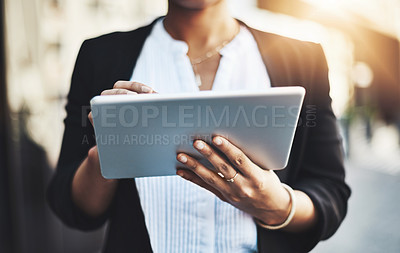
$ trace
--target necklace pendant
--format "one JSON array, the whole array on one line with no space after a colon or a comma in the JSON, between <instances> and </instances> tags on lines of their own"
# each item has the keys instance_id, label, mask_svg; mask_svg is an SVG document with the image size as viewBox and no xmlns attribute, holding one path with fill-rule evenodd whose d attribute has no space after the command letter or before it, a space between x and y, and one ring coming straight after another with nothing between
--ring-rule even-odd
<instances>
[{"instance_id":1,"label":"necklace pendant","mask_svg":"<svg viewBox=\"0 0 400 253\"><path fill-rule=\"evenodd\" d=\"M200 87L202 84L200 75L196 73L195 76L195 82L198 87Z\"/></svg>"}]
</instances>

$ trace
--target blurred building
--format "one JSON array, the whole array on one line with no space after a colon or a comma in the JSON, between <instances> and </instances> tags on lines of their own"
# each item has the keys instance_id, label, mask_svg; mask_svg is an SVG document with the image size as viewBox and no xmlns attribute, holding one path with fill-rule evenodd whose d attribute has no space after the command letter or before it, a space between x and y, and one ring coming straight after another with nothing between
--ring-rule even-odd
<instances>
[{"instance_id":1,"label":"blurred building","mask_svg":"<svg viewBox=\"0 0 400 253\"><path fill-rule=\"evenodd\" d=\"M137 0L32 0L6 0L6 4L8 71L9 94L11 110L17 112L24 108L29 111L28 129L35 129L29 133L33 139L45 147L52 165L56 162L61 142L61 136L63 129L62 121L65 115L63 109L65 97L69 89L69 83L76 55L83 40L117 30L130 30L146 23L156 16L161 15L166 12L166 1L154 0L143 1Z\"/></svg>"},{"instance_id":2,"label":"blurred building","mask_svg":"<svg viewBox=\"0 0 400 253\"><path fill-rule=\"evenodd\" d=\"M6 190L8 202L6 208L8 215L2 215L9 222L9 226L4 226L6 236L2 236L0 244L6 248L1 252L97 252L101 247L102 231L91 233L83 233L71 230L64 226L60 222L50 211L45 201L46 186L57 161L62 139L65 99L68 92L73 65L81 43L86 39L116 30L130 30L148 22L154 17L165 13L167 5L166 1L149 0L147 1L133 0L5 0L6 53L7 59L7 90L9 109L9 142L8 173L5 178L10 188Z\"/></svg>"}]
</instances>

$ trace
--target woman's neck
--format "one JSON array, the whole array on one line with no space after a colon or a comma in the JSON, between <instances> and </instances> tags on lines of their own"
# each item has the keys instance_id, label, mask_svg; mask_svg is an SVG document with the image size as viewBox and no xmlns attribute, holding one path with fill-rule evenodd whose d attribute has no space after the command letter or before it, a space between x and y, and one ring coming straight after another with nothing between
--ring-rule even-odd
<instances>
[{"instance_id":1,"label":"woman's neck","mask_svg":"<svg viewBox=\"0 0 400 253\"><path fill-rule=\"evenodd\" d=\"M177 5L170 0L168 12L165 18L164 23L165 28L170 35L175 39L185 41L189 47L188 55L192 58L200 57L202 55L218 46L225 41L230 40L234 37L238 30L239 23L229 15L225 1L221 1L213 5L198 9L190 9Z\"/></svg>"}]
</instances>

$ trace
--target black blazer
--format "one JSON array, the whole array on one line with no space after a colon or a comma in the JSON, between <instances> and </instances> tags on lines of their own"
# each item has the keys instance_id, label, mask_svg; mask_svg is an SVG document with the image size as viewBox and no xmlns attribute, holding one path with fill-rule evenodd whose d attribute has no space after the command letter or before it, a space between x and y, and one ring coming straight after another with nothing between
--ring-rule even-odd
<instances>
[{"instance_id":1,"label":"black blazer","mask_svg":"<svg viewBox=\"0 0 400 253\"><path fill-rule=\"evenodd\" d=\"M347 202L351 191L344 181L345 174L341 139L336 125L336 119L331 108L331 100L329 96L328 69L321 47L316 44L298 41L262 32L249 28L255 37L269 74L272 86L289 85L303 85L306 89L306 95L287 168L277 173L281 180L296 189L304 191L312 199L318 214L318 222L314 229L301 233L291 233L280 231L270 231L258 227L258 252L308 252L321 240L328 238L336 231L347 213ZM151 252L151 247L135 183L132 179L120 180L112 205L103 216L95 218L89 217L74 204L71 197L71 184L75 172L91 147L95 145L94 133L91 125L87 119L90 99L106 89L110 89L117 80L129 80L145 40L153 27L154 23L130 32L118 32L85 41L80 50L73 73L71 87L66 108L65 130L61 152L56 172L48 188L48 200L51 207L64 223L71 227L83 230L92 230L100 227L109 220L108 232L103 252Z\"/></svg>"}]
</instances>

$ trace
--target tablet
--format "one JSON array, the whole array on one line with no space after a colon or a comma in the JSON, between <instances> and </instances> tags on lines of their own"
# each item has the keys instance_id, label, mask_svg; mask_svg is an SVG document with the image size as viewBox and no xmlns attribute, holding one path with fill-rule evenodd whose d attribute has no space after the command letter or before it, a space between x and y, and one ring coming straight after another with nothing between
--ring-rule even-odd
<instances>
[{"instance_id":1,"label":"tablet","mask_svg":"<svg viewBox=\"0 0 400 253\"><path fill-rule=\"evenodd\" d=\"M261 91L232 91L226 92L204 91L195 93L169 94L152 94L97 96L91 100L91 105L96 141L98 148L102 176L109 179L175 175L177 166L183 166L176 161L177 152L185 152L201 160L200 155L192 146L194 140L201 139L211 144L211 140L216 134L225 137L238 147L256 164L265 169L283 169L287 163L305 92L303 87L279 87ZM210 170L214 168L208 163Z\"/></svg>"}]
</instances>

